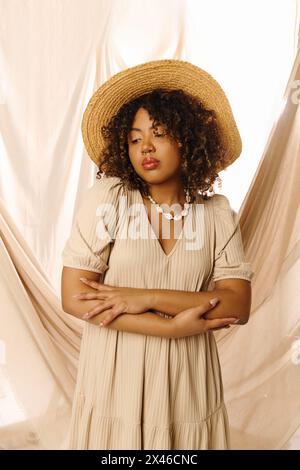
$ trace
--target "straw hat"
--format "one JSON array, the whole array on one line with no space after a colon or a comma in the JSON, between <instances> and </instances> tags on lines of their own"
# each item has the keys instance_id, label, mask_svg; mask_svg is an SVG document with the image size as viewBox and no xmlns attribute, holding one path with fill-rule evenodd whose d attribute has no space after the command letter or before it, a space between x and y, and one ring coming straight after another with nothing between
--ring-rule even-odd
<instances>
[{"instance_id":1,"label":"straw hat","mask_svg":"<svg viewBox=\"0 0 300 470\"><path fill-rule=\"evenodd\" d=\"M105 141L101 134L101 127L108 124L110 120L118 111L122 105L156 88L171 90L181 89L185 92L198 98L206 108L215 110L223 144L226 149L225 163L217 170L220 171L228 166L239 157L242 149L242 144L240 135L236 125L229 101L221 87L212 76L197 66L185 61L170 59L172 60L160 60L148 62L126 69L116 74L99 87L90 99L84 112L81 127L84 143L89 156L98 166L100 162L99 156L105 145Z\"/></svg>"}]
</instances>

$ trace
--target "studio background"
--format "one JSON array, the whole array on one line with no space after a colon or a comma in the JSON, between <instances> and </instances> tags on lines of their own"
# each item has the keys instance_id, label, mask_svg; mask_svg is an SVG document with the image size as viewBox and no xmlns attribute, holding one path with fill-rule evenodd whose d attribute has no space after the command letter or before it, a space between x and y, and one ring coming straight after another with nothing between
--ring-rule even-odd
<instances>
[{"instance_id":1,"label":"studio background","mask_svg":"<svg viewBox=\"0 0 300 470\"><path fill-rule=\"evenodd\" d=\"M300 303L299 296L300 274L300 216L299 212L300 186L299 140L300 130L299 102L300 98L299 0L95 0L0 0L0 294L0 449L66 449L82 327L81 321L63 313L60 303L61 252L69 235L75 212L86 189L93 184L97 169L88 157L83 145L80 128L83 111L94 91L113 74L128 67L151 60L170 58L190 61L207 71L218 80L229 98L243 141L243 151L240 158L220 175L224 184L220 191L229 198L231 205L239 214L246 255L254 270L251 319L245 327L235 328L217 335L231 429L233 448L279 449L300 448Z\"/></svg>"}]
</instances>

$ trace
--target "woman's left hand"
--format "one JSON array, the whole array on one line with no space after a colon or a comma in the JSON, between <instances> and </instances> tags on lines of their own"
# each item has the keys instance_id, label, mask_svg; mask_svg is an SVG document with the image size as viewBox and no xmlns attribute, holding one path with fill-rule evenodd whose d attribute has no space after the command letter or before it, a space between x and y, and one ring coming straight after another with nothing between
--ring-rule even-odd
<instances>
[{"instance_id":1,"label":"woman's left hand","mask_svg":"<svg viewBox=\"0 0 300 470\"><path fill-rule=\"evenodd\" d=\"M83 316L84 319L89 319L102 312L106 312L102 323L107 324L119 315L123 313L138 314L148 311L151 307L151 297L149 289L120 287L116 287L105 284L98 283L84 278L79 278L82 282L95 290L94 292L84 292L72 296L80 300L86 300L99 299L100 302L98 306Z\"/></svg>"}]
</instances>

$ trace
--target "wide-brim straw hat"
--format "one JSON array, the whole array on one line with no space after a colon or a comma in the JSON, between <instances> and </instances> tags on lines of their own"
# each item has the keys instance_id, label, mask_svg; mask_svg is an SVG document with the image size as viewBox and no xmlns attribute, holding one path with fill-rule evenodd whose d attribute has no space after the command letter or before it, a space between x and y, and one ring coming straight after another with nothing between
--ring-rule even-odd
<instances>
[{"instance_id":1,"label":"wide-brim straw hat","mask_svg":"<svg viewBox=\"0 0 300 470\"><path fill-rule=\"evenodd\" d=\"M221 171L234 162L240 155L242 148L242 141L228 100L223 90L216 80L208 73L197 66L188 62L174 59L166 59L162 60L150 61L124 70L114 75L99 87L92 96L84 112L81 127L85 147L91 159L99 166L101 153L106 144L101 132L102 126L107 124L123 105L142 95L152 91L156 88L167 90L175 90L180 89L198 99L208 109L215 111L222 141L225 147L225 160L217 170Z\"/></svg>"}]
</instances>

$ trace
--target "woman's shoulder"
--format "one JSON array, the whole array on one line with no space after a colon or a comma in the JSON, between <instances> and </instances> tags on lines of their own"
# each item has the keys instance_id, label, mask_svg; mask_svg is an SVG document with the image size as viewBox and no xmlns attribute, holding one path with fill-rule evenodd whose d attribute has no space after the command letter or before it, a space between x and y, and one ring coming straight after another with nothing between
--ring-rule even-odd
<instances>
[{"instance_id":1,"label":"woman's shoulder","mask_svg":"<svg viewBox=\"0 0 300 470\"><path fill-rule=\"evenodd\" d=\"M212 196L212 201L213 205L216 210L224 210L226 211L231 210L229 199L223 194L222 194L217 193Z\"/></svg>"},{"instance_id":2,"label":"woman's shoulder","mask_svg":"<svg viewBox=\"0 0 300 470\"><path fill-rule=\"evenodd\" d=\"M121 187L123 184L121 178L117 177L111 177L103 176L99 178L98 177L96 178L93 186L94 186L96 190L101 191L112 190Z\"/></svg>"},{"instance_id":3,"label":"woman's shoulder","mask_svg":"<svg viewBox=\"0 0 300 470\"><path fill-rule=\"evenodd\" d=\"M118 198L122 195L122 180L117 177L103 177L99 178L96 178L93 184L83 192L80 204L80 209L87 210L92 210L100 204L111 204L115 206L118 202Z\"/></svg>"},{"instance_id":4,"label":"woman's shoulder","mask_svg":"<svg viewBox=\"0 0 300 470\"><path fill-rule=\"evenodd\" d=\"M224 224L232 226L235 226L239 224L239 213L232 208L228 197L223 194L217 194L217 193L212 196L211 206L213 209L214 219L217 224Z\"/></svg>"},{"instance_id":5,"label":"woman's shoulder","mask_svg":"<svg viewBox=\"0 0 300 470\"><path fill-rule=\"evenodd\" d=\"M203 200L204 205L207 209L211 213L213 218L217 223L223 221L232 223L232 220L238 217L234 210L232 208L229 201L228 197L223 194L215 193L215 194Z\"/></svg>"},{"instance_id":6,"label":"woman's shoulder","mask_svg":"<svg viewBox=\"0 0 300 470\"><path fill-rule=\"evenodd\" d=\"M103 177L99 178L96 178L93 185L87 190L87 194L92 198L95 197L96 199L101 198L113 198L117 196L121 192L123 188L123 184L121 178L117 177Z\"/></svg>"},{"instance_id":7,"label":"woman's shoulder","mask_svg":"<svg viewBox=\"0 0 300 470\"><path fill-rule=\"evenodd\" d=\"M224 210L228 210L230 207L230 203L228 199L225 195L217 193L215 193L215 194L206 198L202 197L203 196L198 195L197 199L197 203L203 204L210 207L215 210L219 210L217 209Z\"/></svg>"},{"instance_id":8,"label":"woman's shoulder","mask_svg":"<svg viewBox=\"0 0 300 470\"><path fill-rule=\"evenodd\" d=\"M196 199L198 203L203 203L201 204L209 205L215 208L225 208L229 206L227 205L230 205L228 198L224 195L219 193L214 193L214 194L207 197L203 197L203 196L199 194Z\"/></svg>"}]
</instances>

